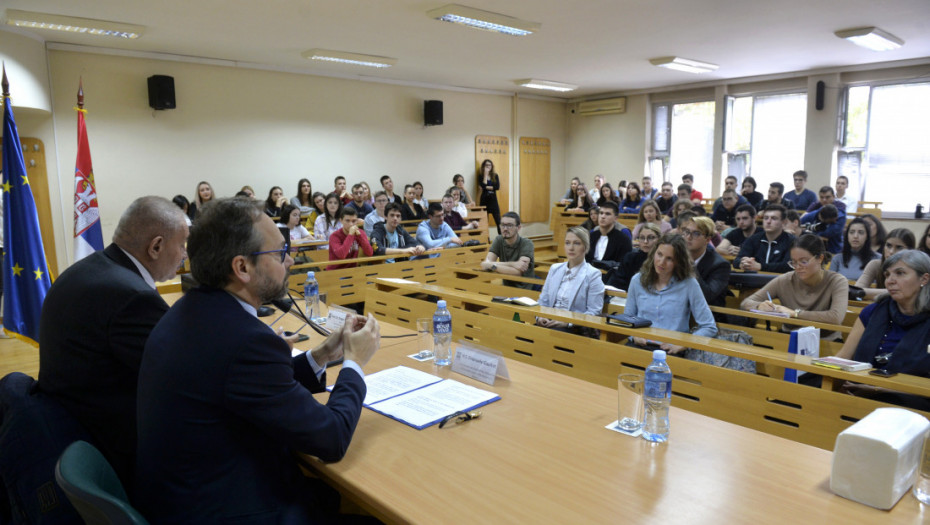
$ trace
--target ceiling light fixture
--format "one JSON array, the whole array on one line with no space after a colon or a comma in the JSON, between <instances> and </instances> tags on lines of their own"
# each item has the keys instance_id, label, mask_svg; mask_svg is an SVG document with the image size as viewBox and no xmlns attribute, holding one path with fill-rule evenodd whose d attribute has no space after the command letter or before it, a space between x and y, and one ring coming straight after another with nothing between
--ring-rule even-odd
<instances>
[{"instance_id":1,"label":"ceiling light fixture","mask_svg":"<svg viewBox=\"0 0 930 525\"><path fill-rule=\"evenodd\" d=\"M562 92L566 92L574 90L578 88L578 86L564 83L533 79L515 80L516 84L521 86L535 89L548 90Z\"/></svg>"},{"instance_id":2,"label":"ceiling light fixture","mask_svg":"<svg viewBox=\"0 0 930 525\"><path fill-rule=\"evenodd\" d=\"M542 25L538 23L526 21L500 14L455 4L450 4L439 8L428 11L427 16L434 19L442 21L465 25L473 28L500 33L513 36L524 36L529 35L539 30Z\"/></svg>"},{"instance_id":3,"label":"ceiling light fixture","mask_svg":"<svg viewBox=\"0 0 930 525\"><path fill-rule=\"evenodd\" d=\"M650 63L656 66L691 73L704 73L717 70L719 66L714 64L678 57L662 57L650 59Z\"/></svg>"},{"instance_id":4,"label":"ceiling light fixture","mask_svg":"<svg viewBox=\"0 0 930 525\"><path fill-rule=\"evenodd\" d=\"M840 38L846 39L859 46L875 51L887 51L896 49L900 47L904 44L904 40L893 35L876 27L864 27L859 28L836 31L835 35Z\"/></svg>"},{"instance_id":5,"label":"ceiling light fixture","mask_svg":"<svg viewBox=\"0 0 930 525\"><path fill-rule=\"evenodd\" d=\"M6 24L29 29L52 30L57 31L132 39L141 37L146 27L135 25L83 18L7 9L5 15Z\"/></svg>"},{"instance_id":6,"label":"ceiling light fixture","mask_svg":"<svg viewBox=\"0 0 930 525\"><path fill-rule=\"evenodd\" d=\"M362 66L380 68L387 68L396 64L397 59L385 57L345 52L320 49L312 49L301 53L302 57L307 59L334 62Z\"/></svg>"}]
</instances>

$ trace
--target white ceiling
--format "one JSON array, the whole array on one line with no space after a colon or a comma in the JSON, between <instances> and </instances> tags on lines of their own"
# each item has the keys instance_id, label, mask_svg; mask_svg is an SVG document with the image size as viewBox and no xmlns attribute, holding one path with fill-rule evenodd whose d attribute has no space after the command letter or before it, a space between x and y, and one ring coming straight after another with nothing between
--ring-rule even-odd
<instances>
[{"instance_id":1,"label":"white ceiling","mask_svg":"<svg viewBox=\"0 0 930 525\"><path fill-rule=\"evenodd\" d=\"M38 32L46 41L236 61L291 71L510 92L542 94L572 98L719 80L916 59L930 60L930 0L782 0L775 2L752 0L458 0L466 5L542 24L540 32L526 37L510 37L432 20L424 13L450 2L413 0L102 0L79 2L56 0L4 0L8 8L131 23L146 26L144 37L132 41L52 32ZM398 64L385 70L312 62L300 57L301 50L320 48L392 57ZM836 30L875 25L906 41L899 50L879 53L860 48L833 35ZM673 55L719 64L718 71L697 76L650 66L648 58ZM563 95L515 86L514 79L534 78L580 85L580 89Z\"/></svg>"}]
</instances>

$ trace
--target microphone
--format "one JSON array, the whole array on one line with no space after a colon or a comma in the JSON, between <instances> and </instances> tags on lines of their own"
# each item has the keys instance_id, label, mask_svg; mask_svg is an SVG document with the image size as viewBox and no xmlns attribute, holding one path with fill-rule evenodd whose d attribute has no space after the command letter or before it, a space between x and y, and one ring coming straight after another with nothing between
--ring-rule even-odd
<instances>
[{"instance_id":1,"label":"microphone","mask_svg":"<svg viewBox=\"0 0 930 525\"><path fill-rule=\"evenodd\" d=\"M309 319L300 308L293 308L293 305L298 304L291 295L290 290L286 290L287 296L270 301L274 306L285 313L289 312L296 316L309 326L316 332L324 337L328 337L332 332L326 328Z\"/></svg>"}]
</instances>

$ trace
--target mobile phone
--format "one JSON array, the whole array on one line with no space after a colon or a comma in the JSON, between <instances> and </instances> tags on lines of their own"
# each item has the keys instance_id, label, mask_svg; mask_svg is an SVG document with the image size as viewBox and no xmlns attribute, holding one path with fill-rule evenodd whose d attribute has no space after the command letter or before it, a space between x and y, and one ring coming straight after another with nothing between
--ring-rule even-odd
<instances>
[{"instance_id":1,"label":"mobile phone","mask_svg":"<svg viewBox=\"0 0 930 525\"><path fill-rule=\"evenodd\" d=\"M886 378L895 376L898 374L895 372L890 372L885 369L874 369L868 372L871 375L882 377L886 377Z\"/></svg>"},{"instance_id":2,"label":"mobile phone","mask_svg":"<svg viewBox=\"0 0 930 525\"><path fill-rule=\"evenodd\" d=\"M309 336L305 334L299 334L297 339L296 342L301 342L309 340ZM294 332L290 331L286 331L282 334L286 337L290 337L294 335Z\"/></svg>"}]
</instances>

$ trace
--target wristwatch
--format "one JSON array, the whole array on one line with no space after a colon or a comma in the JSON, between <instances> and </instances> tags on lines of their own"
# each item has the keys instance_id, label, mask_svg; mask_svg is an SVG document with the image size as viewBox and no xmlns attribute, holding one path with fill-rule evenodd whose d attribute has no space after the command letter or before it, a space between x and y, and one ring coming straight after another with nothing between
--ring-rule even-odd
<instances>
[{"instance_id":1,"label":"wristwatch","mask_svg":"<svg viewBox=\"0 0 930 525\"><path fill-rule=\"evenodd\" d=\"M794 317L797 318L798 318L802 310L799 308L798 308L794 310Z\"/></svg>"},{"instance_id":2,"label":"wristwatch","mask_svg":"<svg viewBox=\"0 0 930 525\"><path fill-rule=\"evenodd\" d=\"M491 265L490 271L492 272L496 271L497 267L496 263Z\"/></svg>"}]
</instances>

